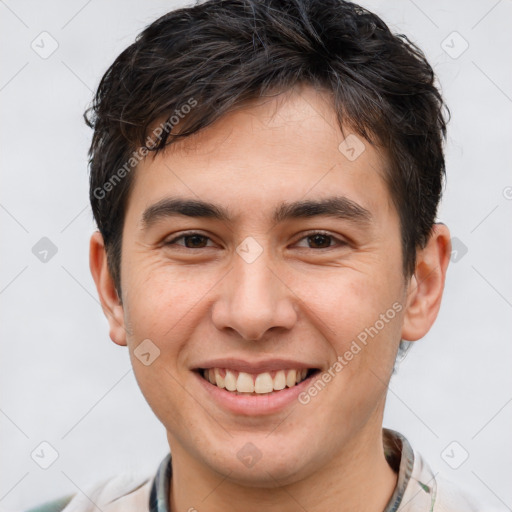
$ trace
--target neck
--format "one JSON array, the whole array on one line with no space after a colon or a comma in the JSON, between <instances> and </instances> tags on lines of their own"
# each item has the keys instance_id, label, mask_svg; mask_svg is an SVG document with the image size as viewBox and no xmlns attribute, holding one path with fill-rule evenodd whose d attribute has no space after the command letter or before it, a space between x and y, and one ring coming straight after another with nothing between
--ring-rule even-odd
<instances>
[{"instance_id":1,"label":"neck","mask_svg":"<svg viewBox=\"0 0 512 512\"><path fill-rule=\"evenodd\" d=\"M263 509L270 512L294 512L299 509L304 509L310 512L347 511L383 512L393 492L397 482L397 476L385 459L382 438L382 432L380 427L354 439L350 446L345 446L341 453L336 453L318 470L299 480L281 486L276 479L274 485L263 488L244 486L229 479L229 475L221 475L191 456L177 443L172 443L172 474L169 500L171 512L196 509L201 512L223 512L231 510L236 503L236 509L251 512L259 512Z\"/></svg>"}]
</instances>

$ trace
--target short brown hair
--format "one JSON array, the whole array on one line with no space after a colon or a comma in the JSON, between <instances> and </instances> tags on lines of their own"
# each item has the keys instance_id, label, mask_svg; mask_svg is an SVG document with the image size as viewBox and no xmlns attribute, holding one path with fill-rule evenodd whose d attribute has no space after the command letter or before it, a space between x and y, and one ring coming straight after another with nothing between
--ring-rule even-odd
<instances>
[{"instance_id":1,"label":"short brown hair","mask_svg":"<svg viewBox=\"0 0 512 512\"><path fill-rule=\"evenodd\" d=\"M347 123L370 143L383 147L388 157L387 184L401 221L404 274L414 273L416 249L426 243L434 224L445 172L443 141L446 135L445 106L435 82L434 72L421 51L405 35L394 35L378 16L355 4L339 0L210 0L194 6L169 12L148 26L125 51L121 53L102 78L91 107L85 113L86 121L94 130L90 153L90 199L94 216L105 243L109 267L120 298L121 245L125 211L133 175L130 171L149 150L157 152L178 138L192 134L249 100L277 91L286 91L299 82L318 86L331 92L340 125ZM164 118L156 144L148 144L148 130ZM180 133L173 134L172 116L179 117ZM183 105L190 105L191 97L196 104L183 115Z\"/></svg>"}]
</instances>

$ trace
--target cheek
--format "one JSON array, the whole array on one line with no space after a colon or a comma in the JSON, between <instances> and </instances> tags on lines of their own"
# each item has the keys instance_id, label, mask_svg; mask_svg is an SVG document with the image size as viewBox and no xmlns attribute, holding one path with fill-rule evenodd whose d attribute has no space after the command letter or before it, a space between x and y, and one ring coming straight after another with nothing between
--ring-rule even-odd
<instances>
[{"instance_id":1,"label":"cheek","mask_svg":"<svg viewBox=\"0 0 512 512\"><path fill-rule=\"evenodd\" d=\"M364 388L369 382L363 385L363 380L376 380L372 372L384 379L392 369L399 341L404 308L403 303L404 285L401 270L400 262L386 261L373 261L355 268L332 269L328 274L318 275L302 275L300 280L295 278L296 294L304 298L304 314L308 316L307 321L314 324L319 335L317 347L327 353L333 363L340 355L343 359L343 377L335 380L347 384L347 380L357 380Z\"/></svg>"},{"instance_id":2,"label":"cheek","mask_svg":"<svg viewBox=\"0 0 512 512\"><path fill-rule=\"evenodd\" d=\"M397 302L402 300L404 286L401 282L401 275L397 273L385 272L364 272L353 269L338 269L333 272L322 276L309 276L303 275L295 282L294 288L307 306L305 310L314 313L326 331L333 335L345 333L355 335L366 327L372 325ZM389 315L395 317L396 308Z\"/></svg>"},{"instance_id":3,"label":"cheek","mask_svg":"<svg viewBox=\"0 0 512 512\"><path fill-rule=\"evenodd\" d=\"M208 305L208 292L213 289L218 281L218 275L206 269L190 268L183 266L172 266L161 261L152 262L147 258L131 268L127 265L126 275L128 276L125 289L130 290L129 295L125 301L125 312L126 320L132 328L129 343L136 344L147 337L167 352L175 352L186 342L197 323L197 316L205 313L205 309Z\"/></svg>"},{"instance_id":4,"label":"cheek","mask_svg":"<svg viewBox=\"0 0 512 512\"><path fill-rule=\"evenodd\" d=\"M131 361L136 379L143 394L156 415L164 424L182 428L193 414L194 404L189 401L183 385L188 375L184 363L185 348L197 324L195 320L201 300L209 286L209 281L205 277L192 279L193 274L182 267L178 270L160 262L152 262L149 257L126 266L126 281L124 289L129 290L129 295L124 298L125 306L125 320L131 328L128 343ZM138 356L145 340L150 340L158 349L149 344L152 361L148 366ZM199 286L201 281L204 290Z\"/></svg>"}]
</instances>

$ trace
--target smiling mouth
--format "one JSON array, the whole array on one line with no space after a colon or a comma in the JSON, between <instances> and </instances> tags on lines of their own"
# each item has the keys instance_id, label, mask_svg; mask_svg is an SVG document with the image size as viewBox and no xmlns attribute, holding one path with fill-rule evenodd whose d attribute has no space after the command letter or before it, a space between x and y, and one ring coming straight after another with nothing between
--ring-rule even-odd
<instances>
[{"instance_id":1,"label":"smiling mouth","mask_svg":"<svg viewBox=\"0 0 512 512\"><path fill-rule=\"evenodd\" d=\"M279 370L254 374L222 368L210 368L208 369L199 369L199 374L211 384L220 388L238 395L256 395L269 394L283 390L286 388L291 388L318 373L319 369L293 369Z\"/></svg>"}]
</instances>

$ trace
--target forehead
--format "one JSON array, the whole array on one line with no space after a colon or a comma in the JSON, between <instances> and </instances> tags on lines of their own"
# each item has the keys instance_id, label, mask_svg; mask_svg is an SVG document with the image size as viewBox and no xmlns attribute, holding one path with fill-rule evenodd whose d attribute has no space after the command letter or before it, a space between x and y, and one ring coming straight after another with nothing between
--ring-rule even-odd
<instances>
[{"instance_id":1,"label":"forehead","mask_svg":"<svg viewBox=\"0 0 512 512\"><path fill-rule=\"evenodd\" d=\"M208 127L171 145L165 150L139 164L134 176L127 214L131 211L139 212L169 195L199 199L230 206L230 210L241 215L251 205L252 214L262 215L275 209L275 204L288 200L293 201L325 198L334 195L344 195L371 211L387 211L394 209L384 180L386 159L377 149L346 126L342 133L329 93L306 86L295 88L285 93L249 102L242 107L225 115Z\"/></svg>"}]
</instances>

